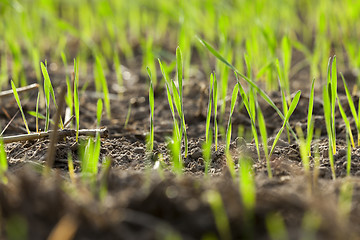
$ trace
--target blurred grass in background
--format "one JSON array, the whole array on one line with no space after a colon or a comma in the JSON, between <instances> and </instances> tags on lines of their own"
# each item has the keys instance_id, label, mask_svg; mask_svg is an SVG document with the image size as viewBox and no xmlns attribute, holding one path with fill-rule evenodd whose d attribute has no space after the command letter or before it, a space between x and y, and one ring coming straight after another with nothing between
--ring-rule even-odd
<instances>
[{"instance_id":1,"label":"blurred grass in background","mask_svg":"<svg viewBox=\"0 0 360 240\"><path fill-rule=\"evenodd\" d=\"M81 72L87 70L87 63L94 63L96 57L102 60L104 71L113 71L122 64L129 66L140 66L145 76L145 65L155 74L157 57L169 62L175 62L175 49L178 44L181 48L184 56L184 77L186 82L192 69L200 69L207 74L215 67L220 79L227 78L229 72L221 63L217 63L201 45L196 38L199 37L211 43L241 71L245 72L244 55L248 58L252 79L266 82L267 89L275 89L277 82L276 58L280 59L280 65L289 65L289 56L284 56L284 48L281 43L283 39L288 38L291 48L301 52L305 60L290 68L290 78L300 69L310 66L309 86L312 79L322 77L319 73L325 73L329 56L337 53L339 65L353 70L360 68L360 46L358 42L360 38L360 2L355 0L322 0L316 1L304 0L274 1L254 0L223 1L207 0L178 1L172 0L134 0L130 1L120 0L17 0L1 0L0 8L0 87L9 86L9 80L13 79L16 86L25 85L29 80L41 82L40 61L47 60L61 64L61 51L65 53L70 62L75 57L79 58Z\"/></svg>"}]
</instances>

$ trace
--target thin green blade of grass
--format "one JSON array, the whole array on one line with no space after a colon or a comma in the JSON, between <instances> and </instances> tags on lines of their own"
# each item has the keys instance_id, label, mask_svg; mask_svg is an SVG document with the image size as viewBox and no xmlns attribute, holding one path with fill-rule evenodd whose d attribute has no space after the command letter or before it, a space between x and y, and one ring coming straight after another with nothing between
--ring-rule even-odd
<instances>
[{"instance_id":1,"label":"thin green blade of grass","mask_svg":"<svg viewBox=\"0 0 360 240\"><path fill-rule=\"evenodd\" d=\"M355 148L355 145L352 132L351 129L350 123L342 106L340 102L340 100L338 100L338 107L340 111L342 117L346 127L347 132L350 138L351 143L353 148Z\"/></svg>"},{"instance_id":2,"label":"thin green blade of grass","mask_svg":"<svg viewBox=\"0 0 360 240\"><path fill-rule=\"evenodd\" d=\"M355 122L357 128L358 142L358 147L360 144L360 124L359 120L352 97L348 89L346 82L342 73L340 73L342 78L344 87L346 94L349 106ZM359 108L360 110L360 107Z\"/></svg>"},{"instance_id":3,"label":"thin green blade of grass","mask_svg":"<svg viewBox=\"0 0 360 240\"><path fill-rule=\"evenodd\" d=\"M103 101L100 99L98 99L97 104L97 127L99 128L101 124L101 120L103 108Z\"/></svg>"},{"instance_id":4,"label":"thin green blade of grass","mask_svg":"<svg viewBox=\"0 0 360 240\"><path fill-rule=\"evenodd\" d=\"M181 140L179 132L181 132L180 131L177 124L174 124L173 135L172 142L170 145L171 156L173 163L173 171L177 174L182 174L183 170L183 167L181 155Z\"/></svg>"},{"instance_id":5,"label":"thin green blade of grass","mask_svg":"<svg viewBox=\"0 0 360 240\"><path fill-rule=\"evenodd\" d=\"M267 94L260 88L250 79L237 70L237 69L224 58L210 45L205 41L200 39L198 40L217 58L225 64L234 71L250 85L254 88L267 103L277 112L280 117L284 120L284 116L282 113ZM288 126L290 131L295 139L297 140L297 137L295 133L290 126Z\"/></svg>"},{"instance_id":6,"label":"thin green blade of grass","mask_svg":"<svg viewBox=\"0 0 360 240\"><path fill-rule=\"evenodd\" d=\"M215 151L217 151L218 145L218 129L217 118L217 114L218 96L218 85L216 75L214 71L213 78L213 96L214 114L214 135Z\"/></svg>"},{"instance_id":7,"label":"thin green blade of grass","mask_svg":"<svg viewBox=\"0 0 360 240\"><path fill-rule=\"evenodd\" d=\"M78 86L79 77L78 68L78 63L75 58L74 61L74 76L73 74L74 80L74 91L73 98L74 96L73 103L74 101L74 106L76 121L76 142L78 142L79 131L80 121L80 108Z\"/></svg>"},{"instance_id":8,"label":"thin green blade of grass","mask_svg":"<svg viewBox=\"0 0 360 240\"><path fill-rule=\"evenodd\" d=\"M39 132L39 125L38 121L39 122L38 120L39 108L40 92L39 90L37 97L36 106L36 132Z\"/></svg>"},{"instance_id":9,"label":"thin green blade of grass","mask_svg":"<svg viewBox=\"0 0 360 240\"><path fill-rule=\"evenodd\" d=\"M331 68L331 103L332 123L333 141L337 140L336 139L335 118L335 110L337 95L337 71L336 60L336 56L334 56L332 61ZM336 148L335 151L334 153L336 153ZM334 144L335 146L335 141Z\"/></svg>"},{"instance_id":10,"label":"thin green blade of grass","mask_svg":"<svg viewBox=\"0 0 360 240\"><path fill-rule=\"evenodd\" d=\"M111 110L109 94L108 85L106 79L101 62L100 57L97 56L96 59L95 64L95 68L97 75L97 81L100 81L102 91L104 95L104 103L107 115L107 116L110 120L111 116Z\"/></svg>"},{"instance_id":11,"label":"thin green blade of grass","mask_svg":"<svg viewBox=\"0 0 360 240\"><path fill-rule=\"evenodd\" d=\"M306 141L305 141L303 132L300 126L298 125L297 124L296 130L298 134L299 138L299 142L300 154L305 173L308 178L310 175L310 170L309 157L308 150L306 145Z\"/></svg>"},{"instance_id":12,"label":"thin green blade of grass","mask_svg":"<svg viewBox=\"0 0 360 240\"><path fill-rule=\"evenodd\" d=\"M254 103L254 108L255 106L255 101L252 94L250 95L251 99L251 102L248 98L242 86L241 85L236 73L235 74L237 81L237 83L239 87L239 91L246 109L250 118L251 124L251 129L254 139L259 160L260 158L260 150L258 137L255 120L255 109L252 113L252 106L251 108L249 102ZM249 92L252 93L252 91ZM253 113L254 111L254 115Z\"/></svg>"},{"instance_id":13,"label":"thin green blade of grass","mask_svg":"<svg viewBox=\"0 0 360 240\"><path fill-rule=\"evenodd\" d=\"M268 232L271 240L284 240L289 239L289 238L286 227L284 221L283 217L279 214L281 213L272 213L267 215L265 221Z\"/></svg>"},{"instance_id":14,"label":"thin green blade of grass","mask_svg":"<svg viewBox=\"0 0 360 240\"><path fill-rule=\"evenodd\" d=\"M204 173L206 177L208 174L211 163L211 155L212 137L212 133L210 130L209 135L205 141L202 146L204 161L205 169Z\"/></svg>"},{"instance_id":15,"label":"thin green blade of grass","mask_svg":"<svg viewBox=\"0 0 360 240\"><path fill-rule=\"evenodd\" d=\"M231 139L232 124L232 120L231 119L235 108L236 100L237 102L238 89L238 85L237 83L234 87L232 94L231 100L231 104L229 117L226 134L226 145L225 152L228 152L229 150Z\"/></svg>"},{"instance_id":16,"label":"thin green blade of grass","mask_svg":"<svg viewBox=\"0 0 360 240\"><path fill-rule=\"evenodd\" d=\"M334 180L336 177L335 173L334 160L334 148L336 151L336 146L334 146L334 142L333 138L331 122L331 109L329 96L328 87L324 86L323 91L323 105L325 121L327 131L329 140L329 159L332 173Z\"/></svg>"},{"instance_id":17,"label":"thin green blade of grass","mask_svg":"<svg viewBox=\"0 0 360 240\"><path fill-rule=\"evenodd\" d=\"M28 134L30 134L30 132L26 119L25 115L23 111L20 99L14 83L15 82L11 81L12 91L13 89L13 94L14 96L20 111L23 119L24 124L26 128Z\"/></svg>"},{"instance_id":18,"label":"thin green blade of grass","mask_svg":"<svg viewBox=\"0 0 360 240\"><path fill-rule=\"evenodd\" d=\"M212 108L212 97L211 97L213 89L213 74L210 75L209 93L208 107L207 112L206 123L205 136L206 142L208 141L210 132L210 124Z\"/></svg>"},{"instance_id":19,"label":"thin green blade of grass","mask_svg":"<svg viewBox=\"0 0 360 240\"><path fill-rule=\"evenodd\" d=\"M349 133L346 138L347 150L347 174L348 178L350 176L351 166L351 146L349 138Z\"/></svg>"},{"instance_id":20,"label":"thin green blade of grass","mask_svg":"<svg viewBox=\"0 0 360 240\"><path fill-rule=\"evenodd\" d=\"M296 107L299 101L301 95L301 91L297 91L297 92L294 97L289 107L289 109L286 114L284 122L282 126L278 132L275 138L271 148L270 155L271 156L275 148L276 144L280 137L286 125L286 124L290 118Z\"/></svg>"},{"instance_id":21,"label":"thin green blade of grass","mask_svg":"<svg viewBox=\"0 0 360 240\"><path fill-rule=\"evenodd\" d=\"M312 139L314 124L312 118L313 120L313 113L314 99L315 81L315 77L312 81L310 94L309 99L308 109L307 124L307 135L306 139L307 143L307 148L309 151L309 156L311 155L310 148L311 143Z\"/></svg>"},{"instance_id":22,"label":"thin green blade of grass","mask_svg":"<svg viewBox=\"0 0 360 240\"><path fill-rule=\"evenodd\" d=\"M4 144L1 137L0 140L0 176L1 182L6 184L8 181L7 176L6 178L5 174L8 169L8 167L7 156L4 148Z\"/></svg>"},{"instance_id":23,"label":"thin green blade of grass","mask_svg":"<svg viewBox=\"0 0 360 240\"><path fill-rule=\"evenodd\" d=\"M44 77L44 88L46 104L46 117L47 115L46 122L45 131L47 131L49 125L50 113L50 96L52 99L56 110L58 109L58 105L57 105L54 91L49 75L47 70L47 66L43 65L45 64L41 62L41 70ZM63 122L61 117L60 120L60 128L63 129Z\"/></svg>"},{"instance_id":24,"label":"thin green blade of grass","mask_svg":"<svg viewBox=\"0 0 360 240\"><path fill-rule=\"evenodd\" d=\"M176 52L176 57L177 65L176 63L177 73L177 79L178 81L180 102L181 112L180 116L181 122L181 135L182 133L184 139L185 157L187 157L188 153L188 142L186 130L186 126L184 113L183 106L183 66L182 53L180 47L177 47Z\"/></svg>"},{"instance_id":25,"label":"thin green blade of grass","mask_svg":"<svg viewBox=\"0 0 360 240\"><path fill-rule=\"evenodd\" d=\"M222 239L232 239L230 226L229 222L220 193L214 190L209 190L206 194L205 198L209 204L212 210L216 226Z\"/></svg>"},{"instance_id":26,"label":"thin green blade of grass","mask_svg":"<svg viewBox=\"0 0 360 240\"><path fill-rule=\"evenodd\" d=\"M256 188L253 169L252 170L251 160L247 158L240 158L239 162L240 166L240 169L239 184L242 200L245 208L249 211L253 211L255 207L256 201Z\"/></svg>"},{"instance_id":27,"label":"thin green blade of grass","mask_svg":"<svg viewBox=\"0 0 360 240\"><path fill-rule=\"evenodd\" d=\"M46 130L47 132L49 127L50 113L50 79L47 71L45 66L41 61L41 67L42 73L44 77L44 91L45 95L46 111L45 132Z\"/></svg>"},{"instance_id":28,"label":"thin green blade of grass","mask_svg":"<svg viewBox=\"0 0 360 240\"><path fill-rule=\"evenodd\" d=\"M267 168L269 178L271 179L272 177L272 172L270 164L270 158L268 154L267 134L267 131L265 121L261 110L259 106L257 114L258 116L258 124L263 144L263 150L265 155Z\"/></svg>"},{"instance_id":29,"label":"thin green blade of grass","mask_svg":"<svg viewBox=\"0 0 360 240\"><path fill-rule=\"evenodd\" d=\"M153 87L152 76L150 68L147 67L146 69L149 76L150 81L149 94L149 98L150 116L150 133L148 146L148 150L151 151L153 150L154 140L154 91Z\"/></svg>"}]
</instances>

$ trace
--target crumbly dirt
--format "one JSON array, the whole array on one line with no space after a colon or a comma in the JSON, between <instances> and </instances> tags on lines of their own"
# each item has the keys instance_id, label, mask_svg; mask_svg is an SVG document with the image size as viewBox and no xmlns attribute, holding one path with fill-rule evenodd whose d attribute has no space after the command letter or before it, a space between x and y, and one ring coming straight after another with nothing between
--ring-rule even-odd
<instances>
[{"instance_id":1,"label":"crumbly dirt","mask_svg":"<svg viewBox=\"0 0 360 240\"><path fill-rule=\"evenodd\" d=\"M286 226L289 239L360 239L360 147L352 148L350 176L346 178L347 172L346 130L339 111L336 116L337 153L334 157L337 180L333 180L329 161L328 146L320 88L316 90L314 109L315 128L320 130L320 136L313 141L310 161L311 175L304 173L298 145L292 138L289 143L285 132L281 137L270 160L274 177L269 180L263 150L259 159L253 140L248 136L251 131L249 118L239 99L233 117L233 136L230 148L237 172L242 156L251 157L256 181L256 205L252 215L244 208L238 184L232 180L224 153L224 136L219 132L219 147L212 146L212 158L208 177L203 175L205 170L202 148L204 140L208 93L205 74L192 75L184 84L184 105L189 143L189 155L183 158L184 174L180 176L172 174L169 151L167 147L168 139L172 134L173 122L165 90L159 86L155 92L155 140L153 153L146 152L146 136L149 130L149 109L147 79L139 72L140 66L133 66L127 69L124 88L120 91L113 74L109 73L108 77L111 101L112 116L110 120L104 115L100 126L108 128L109 137L101 139L100 165L106 156L112 160L110 172L99 175L97 183L91 186L82 184L79 146L74 137L66 137L58 140L53 171L45 178L41 173L46 161L50 139L45 139L5 144L9 164L8 183L0 186L0 215L3 220L0 229L2 237L11 239L18 234L34 239L44 239L61 227L67 232L73 231L75 239L160 239L179 236L185 239L196 239L215 237L226 238L219 229L206 196L210 190L217 190L221 195L231 229L227 237L235 239L244 238L269 239L269 233L265 222L273 214L280 214ZM80 94L80 128L96 128L96 104L98 96L95 92L91 76L80 75L80 82L89 86ZM301 84L305 77L295 73L291 88L296 90L302 86L302 95L298 106L290 119L291 127L300 126L305 134L309 96L308 82ZM282 123L276 112L258 97L266 121L270 146ZM18 111L15 101L11 98L1 99L0 124L3 128ZM352 186L352 203L349 211L342 210L339 197L345 186ZM4 135L13 135L25 133L20 113L8 127ZM25 111L34 110L37 92L29 92L20 96ZM59 89L67 71L59 66L56 71L50 72L55 89ZM340 99L355 134L356 129L342 86L339 80ZM70 179L68 172L68 153L72 154L77 179ZM219 120L220 126L226 127L230 102L228 98L224 118ZM281 109L281 95L273 91L270 95L277 106ZM36 131L35 119L27 115L30 131ZM352 88L356 77L347 72L346 77ZM243 136L236 136L239 126L245 129ZM107 195L100 194L104 182L107 187ZM125 125L129 105L131 108L129 122ZM315 155L319 153L319 167L315 166ZM159 163L162 171L154 170L154 166ZM357 107L359 97L355 94L354 101ZM15 231L13 227L20 227L21 231ZM229 86L235 86L232 79ZM40 127L45 123L40 119ZM88 138L81 137L80 142Z\"/></svg>"}]
</instances>

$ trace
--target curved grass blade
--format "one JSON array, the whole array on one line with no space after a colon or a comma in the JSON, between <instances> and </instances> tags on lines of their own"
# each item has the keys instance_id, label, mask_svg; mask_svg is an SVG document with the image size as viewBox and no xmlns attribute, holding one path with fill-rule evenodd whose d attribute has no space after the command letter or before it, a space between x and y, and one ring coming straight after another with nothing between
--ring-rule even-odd
<instances>
[{"instance_id":1,"label":"curved grass blade","mask_svg":"<svg viewBox=\"0 0 360 240\"><path fill-rule=\"evenodd\" d=\"M225 152L228 152L229 150L231 139L232 124L232 120L231 120L235 107L235 105L237 100L238 90L238 85L237 83L234 87L232 94L231 103L230 113L228 123L226 134L226 147Z\"/></svg>"},{"instance_id":2,"label":"curved grass blade","mask_svg":"<svg viewBox=\"0 0 360 240\"><path fill-rule=\"evenodd\" d=\"M273 144L271 148L270 155L271 156L275 148L276 144L280 137L286 125L286 124L294 111L299 101L301 93L300 89L295 95L290 105L286 115L285 118L284 122L282 126L276 136L274 140Z\"/></svg>"},{"instance_id":3,"label":"curved grass blade","mask_svg":"<svg viewBox=\"0 0 360 240\"><path fill-rule=\"evenodd\" d=\"M78 63L75 58L74 61L74 95L73 93L74 99L74 106L76 121L76 142L78 142L79 130L80 114L79 99L78 84L79 78L78 67Z\"/></svg>"},{"instance_id":4,"label":"curved grass blade","mask_svg":"<svg viewBox=\"0 0 360 240\"><path fill-rule=\"evenodd\" d=\"M259 126L260 134L262 138L263 144L263 150L265 155L267 168L269 178L271 179L272 177L272 172L270 162L270 157L268 154L267 135L267 133L265 121L261 110L259 106L257 114L258 116L258 122Z\"/></svg>"},{"instance_id":5,"label":"curved grass blade","mask_svg":"<svg viewBox=\"0 0 360 240\"><path fill-rule=\"evenodd\" d=\"M355 122L357 128L358 138L358 147L360 144L360 124L359 120L352 97L348 89L346 82L342 73L340 73L341 77L342 77L343 83L347 98L349 106ZM359 108L360 110L360 107Z\"/></svg>"},{"instance_id":6,"label":"curved grass blade","mask_svg":"<svg viewBox=\"0 0 360 240\"><path fill-rule=\"evenodd\" d=\"M30 130L29 130L25 115L23 111L20 99L15 86L14 82L11 79L11 84L13 92L13 94L14 96L20 111L23 119L24 124L26 128L28 134L30 134Z\"/></svg>"},{"instance_id":7,"label":"curved grass blade","mask_svg":"<svg viewBox=\"0 0 360 240\"><path fill-rule=\"evenodd\" d=\"M152 75L150 70L151 69L147 67L146 69L150 79L149 96L150 115L150 131L148 147L149 151L151 151L153 150L154 136L154 91L152 79Z\"/></svg>"},{"instance_id":8,"label":"curved grass blade","mask_svg":"<svg viewBox=\"0 0 360 240\"><path fill-rule=\"evenodd\" d=\"M207 112L205 135L206 142L208 142L209 138L210 128L210 124L212 108L212 97L211 97L213 89L213 74L210 75L209 93L208 107Z\"/></svg>"}]
</instances>

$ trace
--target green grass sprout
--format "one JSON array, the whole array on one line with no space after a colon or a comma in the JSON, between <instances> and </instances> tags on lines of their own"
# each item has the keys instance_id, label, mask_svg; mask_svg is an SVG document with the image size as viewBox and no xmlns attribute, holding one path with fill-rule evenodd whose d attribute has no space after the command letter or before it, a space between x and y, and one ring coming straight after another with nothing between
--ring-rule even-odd
<instances>
[{"instance_id":1,"label":"green grass sprout","mask_svg":"<svg viewBox=\"0 0 360 240\"><path fill-rule=\"evenodd\" d=\"M342 73L340 73L342 78L344 87L346 94L349 106L356 125L357 133L357 143L359 147L360 145L360 122L358 116L358 114L355 108L354 101L353 103L352 97L347 86L345 79ZM355 147L353 141L352 143L353 147ZM358 108L359 110L360 108L360 107ZM339 107L340 109L340 106ZM360 114L360 111L359 112ZM343 118L344 120L344 117Z\"/></svg>"},{"instance_id":2,"label":"green grass sprout","mask_svg":"<svg viewBox=\"0 0 360 240\"><path fill-rule=\"evenodd\" d=\"M24 124L28 134L30 134L30 132L26 119L25 115L23 111L20 99L14 83L15 82L11 81L12 91L13 89L13 94L14 96L20 111L23 119Z\"/></svg>"},{"instance_id":3,"label":"green grass sprout","mask_svg":"<svg viewBox=\"0 0 360 240\"><path fill-rule=\"evenodd\" d=\"M107 83L103 69L101 62L101 59L98 55L96 58L94 72L95 70L95 81L97 84L97 91L100 91L101 88L103 95L104 93L104 103L107 115L108 118L111 119L111 108L110 103L109 92Z\"/></svg>"},{"instance_id":4,"label":"green grass sprout","mask_svg":"<svg viewBox=\"0 0 360 240\"><path fill-rule=\"evenodd\" d=\"M307 130L306 143L308 151L308 155L311 156L311 144L313 136L314 125L313 114L314 99L315 83L315 77L312 81L309 99L308 109L307 124Z\"/></svg>"},{"instance_id":5,"label":"green grass sprout","mask_svg":"<svg viewBox=\"0 0 360 240\"><path fill-rule=\"evenodd\" d=\"M265 156L267 168L268 174L268 176L271 180L272 176L272 172L270 162L270 156L268 153L267 135L267 131L265 121L260 107L258 107L257 115L258 117L258 123L259 129L263 144L263 149Z\"/></svg>"},{"instance_id":6,"label":"green grass sprout","mask_svg":"<svg viewBox=\"0 0 360 240\"><path fill-rule=\"evenodd\" d=\"M205 197L211 208L217 229L218 229L221 239L232 239L230 225L225 209L220 193L214 190L210 190L206 193Z\"/></svg>"},{"instance_id":7,"label":"green grass sprout","mask_svg":"<svg viewBox=\"0 0 360 240\"><path fill-rule=\"evenodd\" d=\"M279 214L281 213L272 213L267 215L265 221L268 232L270 236L270 239L275 240L284 240L289 239L288 235L284 221L283 217Z\"/></svg>"},{"instance_id":8,"label":"green grass sprout","mask_svg":"<svg viewBox=\"0 0 360 240\"><path fill-rule=\"evenodd\" d=\"M103 109L103 101L100 99L98 99L97 104L97 127L99 128L101 124L101 120Z\"/></svg>"},{"instance_id":9,"label":"green grass sprout","mask_svg":"<svg viewBox=\"0 0 360 240\"><path fill-rule=\"evenodd\" d=\"M282 126L278 132L275 138L271 148L270 155L271 156L280 137L286 125L295 109L299 101L301 93L301 91L297 91L293 99L285 116L285 118L284 122Z\"/></svg>"},{"instance_id":10,"label":"green grass sprout","mask_svg":"<svg viewBox=\"0 0 360 240\"><path fill-rule=\"evenodd\" d=\"M56 111L58 108L56 102L54 90L48 73L46 65L47 65L47 62L45 60L45 65L42 61L40 64L41 65L41 69L44 79L44 90L45 96L46 110L46 114L45 131L48 131L49 127L50 119L50 98L52 98ZM61 117L60 119L60 127L62 130L63 126L63 123Z\"/></svg>"},{"instance_id":11,"label":"green grass sprout","mask_svg":"<svg viewBox=\"0 0 360 240\"><path fill-rule=\"evenodd\" d=\"M249 94L249 99L247 96L241 84L235 71L236 80L237 78L237 83L239 87L239 91L246 109L250 118L251 124L251 129L255 144L259 160L260 158L260 150L258 137L256 125L256 115L255 106L256 100L254 95L252 89L250 89Z\"/></svg>"},{"instance_id":12,"label":"green grass sprout","mask_svg":"<svg viewBox=\"0 0 360 240\"><path fill-rule=\"evenodd\" d=\"M7 156L4 148L4 144L1 138L0 139L0 178L2 183L6 184L8 181L7 176L6 178L5 174L8 169L8 167Z\"/></svg>"},{"instance_id":13,"label":"green grass sprout","mask_svg":"<svg viewBox=\"0 0 360 240\"><path fill-rule=\"evenodd\" d=\"M188 154L188 143L186 130L186 126L184 114L183 103L183 68L182 53L180 47L177 47L176 52L176 63L177 71L178 89L180 104L178 109L177 109L181 119L181 134L182 134L184 138L185 156L186 158Z\"/></svg>"},{"instance_id":14,"label":"green grass sprout","mask_svg":"<svg viewBox=\"0 0 360 240\"><path fill-rule=\"evenodd\" d=\"M260 96L275 110L282 119L283 121L285 117L283 114L271 99L262 89L257 86L254 82L239 71L231 64L218 52L209 44L205 41L200 39L199 40L214 56L225 64L235 72L242 78L259 93ZM295 133L291 128L290 125L287 124L291 133L297 141L297 137Z\"/></svg>"},{"instance_id":15,"label":"green grass sprout","mask_svg":"<svg viewBox=\"0 0 360 240\"><path fill-rule=\"evenodd\" d=\"M210 129L210 125L212 109L212 101L213 83L213 74L211 74L210 77L209 92L209 96L208 105L206 121L205 136L205 141L207 142L209 138L210 133L211 133Z\"/></svg>"},{"instance_id":16,"label":"green grass sprout","mask_svg":"<svg viewBox=\"0 0 360 240\"><path fill-rule=\"evenodd\" d=\"M149 98L150 116L150 130L148 144L148 150L151 151L153 150L154 142L154 91L152 79L152 76L150 68L147 67L146 70L147 70L150 81L149 94Z\"/></svg>"},{"instance_id":17,"label":"green grass sprout","mask_svg":"<svg viewBox=\"0 0 360 240\"><path fill-rule=\"evenodd\" d=\"M238 84L236 84L233 89L231 100L231 104L230 109L229 118L227 126L226 135L226 145L225 152L229 152L230 144L231 140L232 128L232 117L235 107L235 106L237 99L238 92L239 92L238 88L239 88Z\"/></svg>"},{"instance_id":18,"label":"green grass sprout","mask_svg":"<svg viewBox=\"0 0 360 240\"><path fill-rule=\"evenodd\" d=\"M75 58L74 61L74 72L73 76L74 88L74 92L73 96L74 98L73 103L74 101L74 107L76 122L76 142L78 142L79 131L80 121L80 102L78 89L79 79L79 75L78 62Z\"/></svg>"},{"instance_id":19,"label":"green grass sprout","mask_svg":"<svg viewBox=\"0 0 360 240\"><path fill-rule=\"evenodd\" d=\"M218 85L216 75L214 71L213 78L213 85L212 83L213 89L213 97L214 115L214 137L215 151L217 151L218 147L218 129L217 116L218 98Z\"/></svg>"},{"instance_id":20,"label":"green grass sprout","mask_svg":"<svg viewBox=\"0 0 360 240\"><path fill-rule=\"evenodd\" d=\"M247 211L253 212L255 208L256 200L256 188L255 184L254 173L252 168L251 159L250 159L246 157L241 157L239 160L240 170L239 181L239 185L242 199L244 206Z\"/></svg>"},{"instance_id":21,"label":"green grass sprout","mask_svg":"<svg viewBox=\"0 0 360 240\"><path fill-rule=\"evenodd\" d=\"M39 112L39 105L40 95L40 91L39 91L37 96L36 107L36 132L39 132L39 125L38 121L39 117L38 118Z\"/></svg>"}]
</instances>

